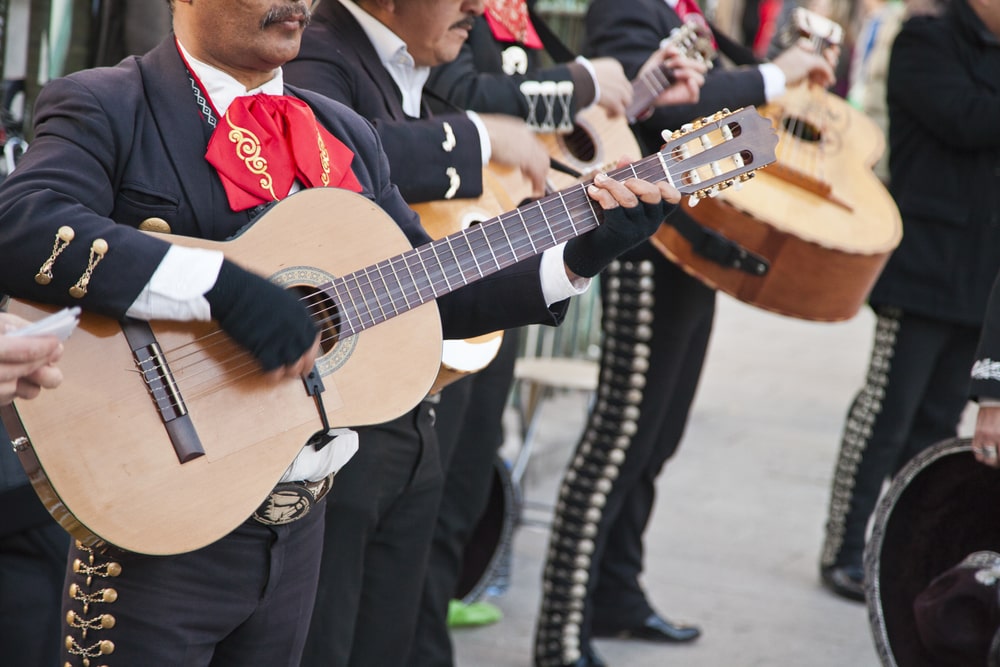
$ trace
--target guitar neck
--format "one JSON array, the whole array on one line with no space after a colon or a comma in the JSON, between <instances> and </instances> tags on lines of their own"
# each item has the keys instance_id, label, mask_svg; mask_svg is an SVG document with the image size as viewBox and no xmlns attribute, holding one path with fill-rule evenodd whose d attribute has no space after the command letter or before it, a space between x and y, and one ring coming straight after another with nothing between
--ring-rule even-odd
<instances>
[{"instance_id":1,"label":"guitar neck","mask_svg":"<svg viewBox=\"0 0 1000 667\"><path fill-rule=\"evenodd\" d=\"M603 210L587 195L588 181L554 193L513 210L339 278L322 287L339 308L339 328L341 335L352 335L554 247L597 227L603 220ZM675 133L660 151L607 174L618 181L633 177L652 182L669 181L683 194L706 196L774 160L774 149L777 139L769 123L751 107L732 113L725 111L696 122Z\"/></svg>"},{"instance_id":2,"label":"guitar neck","mask_svg":"<svg viewBox=\"0 0 1000 667\"><path fill-rule=\"evenodd\" d=\"M626 117L629 123L633 124L640 118L652 107L653 103L660 94L676 82L676 77L673 70L665 64L661 64L660 66L642 74L632 81L633 101L626 110Z\"/></svg>"},{"instance_id":3,"label":"guitar neck","mask_svg":"<svg viewBox=\"0 0 1000 667\"><path fill-rule=\"evenodd\" d=\"M707 67L711 67L711 62L716 53L711 31L706 22L691 18L681 26L671 31L670 35L661 42L660 48L669 45L674 46L684 56L703 62ZM648 112L659 95L676 82L674 70L662 62L659 66L642 74L632 81L633 101L626 111L626 118L631 125Z\"/></svg>"}]
</instances>

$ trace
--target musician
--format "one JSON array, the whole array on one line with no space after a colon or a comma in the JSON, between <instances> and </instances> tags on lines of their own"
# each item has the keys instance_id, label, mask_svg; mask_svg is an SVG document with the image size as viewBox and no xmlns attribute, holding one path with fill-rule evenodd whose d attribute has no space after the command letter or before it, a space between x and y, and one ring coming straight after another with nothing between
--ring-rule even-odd
<instances>
[{"instance_id":1,"label":"musician","mask_svg":"<svg viewBox=\"0 0 1000 667\"><path fill-rule=\"evenodd\" d=\"M31 486L10 443L6 432L0 424L0 641L5 659L13 664L55 667L59 664L60 643L59 611L62 597L61 588L69 542L67 534L45 510ZM9 404L13 399L25 400L35 397L43 389L53 389L62 382L62 373L56 365L64 347L55 336L9 336L9 331L28 325L27 321L8 313L0 313L0 404Z\"/></svg>"},{"instance_id":2,"label":"musician","mask_svg":"<svg viewBox=\"0 0 1000 667\"><path fill-rule=\"evenodd\" d=\"M513 118L463 113L452 109L431 116L423 100L422 85L431 66L456 55L470 16L448 8L447 21L433 27L425 9L415 10L413 3L340 2L332 0L318 6L314 23L306 30L299 56L284 68L288 80L347 104L371 121L382 138L396 182L408 203L480 196L484 162L493 159L522 166L537 195L542 191L549 158L524 123ZM414 632L423 570L443 483L435 430L438 396L434 396L410 413L390 423L362 431L362 448L329 500L324 554L312 624L303 661L303 665L350 665L401 664ZM374 626L363 619L379 619Z\"/></svg>"},{"instance_id":3,"label":"musician","mask_svg":"<svg viewBox=\"0 0 1000 667\"><path fill-rule=\"evenodd\" d=\"M430 107L438 111L461 108L487 113L505 113L523 117L536 132L564 132L572 129L574 114L596 103L612 115L621 117L631 97L631 86L616 59L575 57L524 0L489 0L456 59L433 68L424 93ZM489 499L497 450L503 443L502 418L512 382L514 365L519 347L519 330L507 330L496 358L484 369L443 389L437 409L436 427L445 482L434 535L414 645L408 662L411 667L448 666L454 661L448 625L449 609L466 609L450 606L462 569L464 551ZM667 49L654 55L649 67L667 60L684 86L670 86L659 103L696 100L704 67ZM469 611L474 615L495 612L486 601L477 601ZM543 55L558 64L543 67Z\"/></svg>"},{"instance_id":4,"label":"musician","mask_svg":"<svg viewBox=\"0 0 1000 667\"><path fill-rule=\"evenodd\" d=\"M601 285L605 306L600 382L591 418L562 481L543 577L541 608L535 631L535 667L604 665L590 643L593 636L671 643L692 641L700 635L699 627L664 618L648 599L639 581L643 566L643 535L653 508L657 475L679 445L704 361L715 310L715 291L672 264L648 242L621 257L602 276ZM761 104L781 94L786 87L808 79L818 85L832 84L834 49L822 57L795 44L770 63L760 64L723 34L714 33L720 50L738 65L730 67L717 58L707 74L697 104L659 107L632 128L645 152L657 150L662 144L661 132L721 109ZM617 57L632 77L664 38L698 7L692 3L656 0L595 0L587 10L585 54ZM726 263L738 255L731 246L712 258ZM682 223L675 216L672 227Z\"/></svg>"},{"instance_id":5,"label":"musician","mask_svg":"<svg viewBox=\"0 0 1000 667\"><path fill-rule=\"evenodd\" d=\"M317 328L298 298L215 251L173 246L162 236L136 231L153 216L159 230L223 241L241 230L277 198L324 181L361 194L386 211L414 244L428 239L390 179L388 161L370 124L349 109L315 93L284 85L281 66L295 55L310 14L307 2L172 0L173 34L144 57L126 59L119 66L77 73L48 83L37 100L35 140L17 169L0 187L0 253L11 259L0 266L0 291L17 297L64 305L73 304L114 318L216 320L224 332L253 355L269 382L295 381L313 366L318 349ZM164 557L98 552L75 545L70 554L63 614L66 664L265 666L298 664L304 642L318 574L325 509L322 495L339 461L325 453L338 441L318 450L304 447L278 490L296 487L309 511L285 518L271 515L268 502L225 537L200 550ZM557 321L567 289L540 273L539 261L528 261L438 300L446 335L464 337L506 326ZM597 183L591 194L608 210L605 225L566 244L555 273L567 282L608 258L591 247L616 229L628 235L649 234L664 214L663 194L679 199L671 188L642 181L612 183L608 178ZM268 140L260 145L268 165L290 160L296 173L278 170L271 174L274 192L237 157L231 123ZM288 128L295 153L268 126L278 123Z\"/></svg>"},{"instance_id":6,"label":"musician","mask_svg":"<svg viewBox=\"0 0 1000 667\"><path fill-rule=\"evenodd\" d=\"M955 436L969 396L969 368L972 372L973 395L980 397L981 409L975 444L981 461L995 452L995 437L987 425L993 409L985 404L995 393L994 315L989 289L1000 268L1000 136L994 123L1000 108L1000 2L956 0L939 16L913 15L904 23L892 47L887 82L889 121L889 189L903 217L903 237L872 290L868 300L877 318L866 380L849 408L836 461L820 563L821 580L833 593L849 599L864 601L863 556L867 525L886 478L895 476L908 461L935 442ZM976 352L981 330L983 343Z\"/></svg>"},{"instance_id":7,"label":"musician","mask_svg":"<svg viewBox=\"0 0 1000 667\"><path fill-rule=\"evenodd\" d=\"M423 574L443 482L435 432L430 428L437 414L432 398L410 415L362 432L362 450L330 498L324 556L317 599L303 664L399 665L404 661L415 629ZM521 170L533 179L546 173L549 158L522 120L507 116L450 112L432 116L425 110L422 86L432 66L454 59L475 16L483 11L477 0L417 6L405 0L391 3L373 0L361 2L327 2L318 8L315 23L306 30L300 55L285 68L288 78L353 107L374 123L389 154L396 180L404 184L434 176L435 152L442 152L441 125L457 128L470 119L487 122L490 131L478 134L478 144L454 130L445 140L443 154L452 161L464 159L479 178L486 159L530 166ZM409 203L450 197L451 193L402 189ZM430 161L415 168L414 154L424 155L424 145L429 145ZM474 182L460 171L461 183ZM418 143L430 132L431 139L425 144ZM535 184L535 194L541 193L541 182ZM378 497L367 491L379 488ZM514 161L503 157L514 152ZM379 619L376 625L364 619Z\"/></svg>"},{"instance_id":8,"label":"musician","mask_svg":"<svg viewBox=\"0 0 1000 667\"><path fill-rule=\"evenodd\" d=\"M611 58L588 59L574 56L532 9L525 0L487 0L483 15L477 18L456 59L433 69L427 82L428 102L433 109L444 109L450 106L521 117L537 132L570 131L575 114L595 103L614 116L623 114L632 96L631 86L618 61ZM543 66L543 55L548 55L554 65Z\"/></svg>"},{"instance_id":9,"label":"musician","mask_svg":"<svg viewBox=\"0 0 1000 667\"><path fill-rule=\"evenodd\" d=\"M346 104L374 123L389 156L390 166L404 199L410 203L479 196L483 192L482 167L489 161L519 168L532 185L535 195L542 195L548 158L524 122L506 116L469 114L453 111L429 117L420 92L431 65L454 58L472 22L464 8L454 11L460 22L443 30L428 31L421 21L423 16L404 3L398 8L389 3L329 1L316 8L317 24L307 33L299 56L286 68L290 80ZM378 18L364 18L382 10L397 22L412 24L411 32L402 29L384 42L369 37L363 29L370 24L381 24ZM402 57L391 51L402 44L409 48ZM413 161L419 155L419 168Z\"/></svg>"}]
</instances>

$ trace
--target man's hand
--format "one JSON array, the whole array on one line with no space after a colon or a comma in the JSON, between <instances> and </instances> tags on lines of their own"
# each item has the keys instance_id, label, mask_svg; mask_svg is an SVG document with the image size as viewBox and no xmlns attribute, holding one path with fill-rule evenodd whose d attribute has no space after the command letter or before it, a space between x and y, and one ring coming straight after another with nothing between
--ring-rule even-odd
<instances>
[{"instance_id":1,"label":"man's hand","mask_svg":"<svg viewBox=\"0 0 1000 667\"><path fill-rule=\"evenodd\" d=\"M545 147L524 121L516 117L502 114L479 114L480 118L487 130L491 144L492 152L491 160L503 165L518 168L532 185L532 197L541 197L545 192L546 180L550 163L550 157Z\"/></svg>"},{"instance_id":2,"label":"man's hand","mask_svg":"<svg viewBox=\"0 0 1000 667\"><path fill-rule=\"evenodd\" d=\"M778 66L786 76L786 86L793 86L806 79L811 83L825 88L831 86L837 80L834 71L839 55L839 47L835 46L826 47L822 55L816 54L810 42L803 38L793 44L773 59L772 63Z\"/></svg>"},{"instance_id":3,"label":"man's hand","mask_svg":"<svg viewBox=\"0 0 1000 667\"><path fill-rule=\"evenodd\" d=\"M62 372L54 365L62 354L63 346L55 336L32 336L18 337L5 335L7 331L23 327L30 323L12 314L0 313L0 405L8 404L16 398L29 399L36 397L43 388L56 388L63 380Z\"/></svg>"},{"instance_id":4,"label":"man's hand","mask_svg":"<svg viewBox=\"0 0 1000 667\"><path fill-rule=\"evenodd\" d=\"M319 334L316 326L302 301L290 292L224 259L215 285L204 295L210 304L212 317L218 321L223 331L251 353L271 380L301 376L312 368L319 351Z\"/></svg>"},{"instance_id":5,"label":"man's hand","mask_svg":"<svg viewBox=\"0 0 1000 667\"><path fill-rule=\"evenodd\" d=\"M972 447L975 458L980 462L995 468L1000 468L1000 428L1000 405L992 406L984 406L980 405L975 430L972 440Z\"/></svg>"},{"instance_id":6,"label":"man's hand","mask_svg":"<svg viewBox=\"0 0 1000 667\"><path fill-rule=\"evenodd\" d=\"M654 52L639 70L639 77L664 65L670 70L675 82L663 91L653 102L653 106L660 106L697 103L700 96L700 90L705 81L705 77L708 67L704 61L694 59L684 56L676 46L668 44Z\"/></svg>"},{"instance_id":7,"label":"man's hand","mask_svg":"<svg viewBox=\"0 0 1000 667\"><path fill-rule=\"evenodd\" d=\"M606 110L611 117L623 115L633 98L632 84L626 76L619 61L609 57L589 59L590 64L593 69L598 88L598 95L597 104Z\"/></svg>"},{"instance_id":8,"label":"man's hand","mask_svg":"<svg viewBox=\"0 0 1000 667\"><path fill-rule=\"evenodd\" d=\"M665 181L654 183L632 177L621 182L599 173L588 188L588 195L599 204L604 211L604 222L597 228L567 242L564 251L564 260L570 280L580 277L590 278L598 274L619 255L637 245L653 234L682 197L677 189ZM627 164L627 160L622 160L619 165Z\"/></svg>"}]
</instances>

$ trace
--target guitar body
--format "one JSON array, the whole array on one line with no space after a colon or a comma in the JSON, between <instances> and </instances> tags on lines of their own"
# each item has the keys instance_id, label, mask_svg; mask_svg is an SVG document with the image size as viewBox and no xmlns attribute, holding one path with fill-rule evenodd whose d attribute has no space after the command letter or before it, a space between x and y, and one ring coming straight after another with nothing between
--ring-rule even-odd
<instances>
[{"instance_id":1,"label":"guitar body","mask_svg":"<svg viewBox=\"0 0 1000 667\"><path fill-rule=\"evenodd\" d=\"M651 240L665 255L705 283L751 305L796 318L819 321L841 321L856 315L902 234L901 218L893 199L871 169L885 148L884 136L871 120L831 93L799 86L759 112L772 121L778 133L777 163L758 173L750 186L739 190L732 188L684 209L696 220L771 262L769 271L761 277L720 265L692 252L691 245L672 228L664 224Z\"/></svg>"},{"instance_id":2,"label":"guitar body","mask_svg":"<svg viewBox=\"0 0 1000 667\"><path fill-rule=\"evenodd\" d=\"M104 541L133 552L161 555L191 551L220 539L254 512L310 437L323 428L317 406L299 378L274 384L263 379L254 361L218 330L216 323L154 322L151 327L168 361L205 455L180 464L118 321L85 313L60 362L65 379L58 391L43 392L37 399L15 403L21 430L4 420L14 439L18 430L26 431L31 446L21 446L20 457L36 491L54 517L77 538L91 545ZM343 275L411 247L397 225L371 201L340 189L311 189L287 198L236 239L223 243L171 236L175 244L223 250L230 259L287 287L308 290L335 275ZM403 413L424 398L439 367L441 332L437 305L432 301L332 345L317 362L324 384L323 401L331 426L355 426L385 422ZM53 308L13 300L10 311L33 321Z\"/></svg>"},{"instance_id":3,"label":"guitar body","mask_svg":"<svg viewBox=\"0 0 1000 667\"><path fill-rule=\"evenodd\" d=\"M404 413L426 396L440 368L442 335L436 299L596 228L602 220L582 186L551 194L413 250L394 221L374 203L355 193L331 188L307 189L281 200L240 235L224 243L170 235L173 244L223 251L229 259L297 294L311 310L321 331L322 353L307 380L266 381L253 358L212 323L117 321L86 312L59 362L65 378L59 389L0 409L0 416L33 486L49 512L68 531L88 546L112 545L138 554L165 555L194 551L223 537L252 515L309 440L328 427L380 424ZM774 160L775 137L770 123L750 108L700 121L667 143L663 151L608 174L619 181L635 173L654 182L670 179L682 193L699 196L708 188L723 188ZM55 308L13 299L10 311L34 321Z\"/></svg>"},{"instance_id":4,"label":"guitar body","mask_svg":"<svg viewBox=\"0 0 1000 667\"><path fill-rule=\"evenodd\" d=\"M476 198L440 200L415 204L410 206L420 216L421 224L432 238L439 239L515 208L531 194L531 186L516 169L490 164L483 171L483 194ZM453 382L485 368L496 356L502 343L503 331L496 331L472 338L459 340L450 339L444 341L439 372L429 392L434 395Z\"/></svg>"},{"instance_id":5,"label":"guitar body","mask_svg":"<svg viewBox=\"0 0 1000 667\"><path fill-rule=\"evenodd\" d=\"M589 180L595 173L613 168L622 156L632 161L642 158L642 152L624 116L612 117L601 107L594 105L578 113L574 120L573 130L568 133L543 133L538 135L551 157L581 173ZM580 182L581 178L551 168L547 176L552 190L561 190Z\"/></svg>"}]
</instances>

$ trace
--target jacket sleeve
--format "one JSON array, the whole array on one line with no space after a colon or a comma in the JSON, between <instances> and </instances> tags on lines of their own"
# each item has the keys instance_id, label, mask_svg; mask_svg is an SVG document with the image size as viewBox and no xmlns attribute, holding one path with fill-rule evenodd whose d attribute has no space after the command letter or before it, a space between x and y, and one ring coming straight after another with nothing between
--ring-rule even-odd
<instances>
[{"instance_id":1,"label":"jacket sleeve","mask_svg":"<svg viewBox=\"0 0 1000 667\"><path fill-rule=\"evenodd\" d=\"M493 37L485 20L479 17L470 37L463 45L457 58L453 61L433 68L425 89L457 108L517 116L539 131L552 131L561 127L570 127L576 113L593 102L595 90L591 76L581 64L573 63L540 68L530 66L538 59L523 46L499 44ZM503 58L513 61L507 64L509 71L504 71ZM491 67L484 67L484 61L490 63Z\"/></svg>"},{"instance_id":2,"label":"jacket sleeve","mask_svg":"<svg viewBox=\"0 0 1000 667\"><path fill-rule=\"evenodd\" d=\"M116 203L115 179L122 151L127 151L132 138L128 115L101 104L108 97L97 94L78 78L62 78L47 83L35 105L35 138L16 169L0 185L0 266L0 292L21 298L60 305L75 305L116 318L123 315L150 278L170 244L110 219ZM36 279L49 258L54 258L50 280ZM71 296L71 288L87 277L84 296Z\"/></svg>"},{"instance_id":3,"label":"jacket sleeve","mask_svg":"<svg viewBox=\"0 0 1000 667\"><path fill-rule=\"evenodd\" d=\"M464 114L456 113L424 119L390 119L379 102L381 94L372 82L364 92L348 66L330 60L315 58L300 58L284 65L283 70L286 82L318 93L354 109L371 121L380 135L395 181L405 200L414 203L444 199L478 197L482 192L482 146L476 125Z\"/></svg>"}]
</instances>

